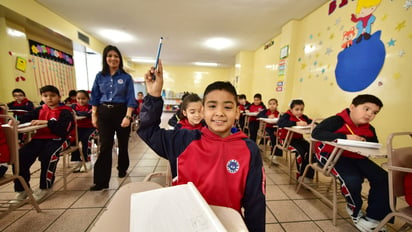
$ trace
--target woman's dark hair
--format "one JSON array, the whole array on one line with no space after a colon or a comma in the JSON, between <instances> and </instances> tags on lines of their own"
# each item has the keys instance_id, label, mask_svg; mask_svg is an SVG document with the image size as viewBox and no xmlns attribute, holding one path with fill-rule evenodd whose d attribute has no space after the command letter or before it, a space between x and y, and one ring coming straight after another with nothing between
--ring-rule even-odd
<instances>
[{"instance_id":1,"label":"woman's dark hair","mask_svg":"<svg viewBox=\"0 0 412 232\"><path fill-rule=\"evenodd\" d=\"M371 103L375 104L381 108L383 107L383 104L381 100L377 97L373 95L367 94L362 94L364 95L359 95L352 100L352 104L356 106L362 104L367 103Z\"/></svg>"},{"instance_id":2,"label":"woman's dark hair","mask_svg":"<svg viewBox=\"0 0 412 232\"><path fill-rule=\"evenodd\" d=\"M238 104L237 97L236 89L235 88L230 82L217 81L212 83L207 86L203 95L203 104L206 97L211 91L218 90L222 90L226 91L232 95L233 95L236 104Z\"/></svg>"},{"instance_id":3,"label":"woman's dark hair","mask_svg":"<svg viewBox=\"0 0 412 232\"><path fill-rule=\"evenodd\" d=\"M79 90L76 92L76 96L78 93L83 93L89 100L90 98L89 93L85 90Z\"/></svg>"},{"instance_id":4,"label":"woman's dark hair","mask_svg":"<svg viewBox=\"0 0 412 232\"><path fill-rule=\"evenodd\" d=\"M47 85L40 88L40 94L47 92L51 92L57 94L59 97L60 95L60 93L57 87L51 85Z\"/></svg>"},{"instance_id":5,"label":"woman's dark hair","mask_svg":"<svg viewBox=\"0 0 412 232\"><path fill-rule=\"evenodd\" d=\"M21 93L25 96L26 96L25 92L21 89L17 88L12 91L12 95L14 95L14 93Z\"/></svg>"},{"instance_id":6,"label":"woman's dark hair","mask_svg":"<svg viewBox=\"0 0 412 232\"><path fill-rule=\"evenodd\" d=\"M292 109L294 106L299 105L304 105L304 101L300 99L295 99L291 101L290 105L290 109Z\"/></svg>"},{"instance_id":7,"label":"woman's dark hair","mask_svg":"<svg viewBox=\"0 0 412 232\"><path fill-rule=\"evenodd\" d=\"M110 74L110 69L106 61L106 58L108 54L110 51L114 51L118 54L120 61L119 65L119 69L121 72L125 72L123 68L123 61L122 56L118 48L114 46L110 45L109 45L104 48L102 60L102 67L103 67L101 72L102 72L103 76L104 75Z\"/></svg>"}]
</instances>

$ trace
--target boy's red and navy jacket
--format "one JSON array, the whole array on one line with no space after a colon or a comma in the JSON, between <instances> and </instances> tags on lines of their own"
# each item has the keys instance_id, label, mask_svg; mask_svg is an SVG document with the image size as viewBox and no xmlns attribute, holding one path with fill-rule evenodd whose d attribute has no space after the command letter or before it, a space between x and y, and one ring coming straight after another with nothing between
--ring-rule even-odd
<instances>
[{"instance_id":1,"label":"boy's red and navy jacket","mask_svg":"<svg viewBox=\"0 0 412 232\"><path fill-rule=\"evenodd\" d=\"M259 112L267 108L265 106L262 102L260 105L251 104L248 108L249 112ZM249 119L249 121L256 121L257 119L258 118L254 116L250 116Z\"/></svg>"},{"instance_id":2,"label":"boy's red and navy jacket","mask_svg":"<svg viewBox=\"0 0 412 232\"><path fill-rule=\"evenodd\" d=\"M175 129L186 129L193 130L200 129L205 126L205 124L204 120L200 120L202 121L198 124L196 125L191 125L188 120L189 119L185 118L181 120L177 123Z\"/></svg>"},{"instance_id":3,"label":"boy's red and navy jacket","mask_svg":"<svg viewBox=\"0 0 412 232\"><path fill-rule=\"evenodd\" d=\"M70 132L73 131L74 125L72 110L69 106L64 105L60 105L54 109L50 109L47 104L43 104L43 105L24 115L20 123L29 122L33 120L48 120L47 128L38 129L37 132L33 135L33 139L63 139L67 138Z\"/></svg>"},{"instance_id":4,"label":"boy's red and navy jacket","mask_svg":"<svg viewBox=\"0 0 412 232\"><path fill-rule=\"evenodd\" d=\"M8 108L11 110L24 110L28 112L14 112L13 115L13 116L17 117L17 120L20 120L23 115L30 111L32 111L34 108L34 104L26 98L20 103L19 103L16 101L11 102L7 104Z\"/></svg>"},{"instance_id":5,"label":"boy's red and navy jacket","mask_svg":"<svg viewBox=\"0 0 412 232\"><path fill-rule=\"evenodd\" d=\"M347 134L352 134L349 130L346 125L347 124L356 135L364 137L368 142L378 142L378 140L374 127L368 123L366 124L356 126L350 118L350 113L349 109L344 109L343 111L322 121L320 124L315 127L312 133L312 137L318 140L323 141L333 141L337 139L347 139ZM332 151L333 147L329 145L326 145L320 142L316 142L315 149L317 153L327 157ZM345 151L342 154L342 156L360 159L364 159L365 157L353 152Z\"/></svg>"},{"instance_id":6,"label":"boy's red and navy jacket","mask_svg":"<svg viewBox=\"0 0 412 232\"><path fill-rule=\"evenodd\" d=\"M171 167L174 185L185 184L192 181L208 204L229 207L241 212L241 208L244 208L245 223L250 231L265 231L265 176L261 157L257 145L242 132L235 133L227 137L223 138L213 133L205 126L200 130L166 130L159 128L163 106L163 101L161 97L154 97L147 95L140 114L140 127L137 133L157 154L169 160Z\"/></svg>"},{"instance_id":7,"label":"boy's red and navy jacket","mask_svg":"<svg viewBox=\"0 0 412 232\"><path fill-rule=\"evenodd\" d=\"M72 104L71 108L75 111L77 116L85 116L86 118L79 120L77 120L77 127L80 128L93 128L92 122L91 121L92 105L88 104L84 106L80 105L78 104L80 103L75 103L77 104Z\"/></svg>"},{"instance_id":8,"label":"boy's red and navy jacket","mask_svg":"<svg viewBox=\"0 0 412 232\"><path fill-rule=\"evenodd\" d=\"M258 113L257 118L267 118L271 115L275 116L274 117L274 118L278 118L279 116L279 112L276 110L273 112L268 109L265 109ZM273 126L273 124L266 123L266 128L272 128Z\"/></svg>"},{"instance_id":9,"label":"boy's red and navy jacket","mask_svg":"<svg viewBox=\"0 0 412 232\"><path fill-rule=\"evenodd\" d=\"M7 163L10 161L10 157L9 148L7 143L6 136L4 132L2 127L1 126L2 123L0 121L0 163Z\"/></svg>"},{"instance_id":10,"label":"boy's red and navy jacket","mask_svg":"<svg viewBox=\"0 0 412 232\"><path fill-rule=\"evenodd\" d=\"M289 109L287 112L282 115L279 119L277 123L278 127L279 127L278 134L281 139L285 139L287 134L288 130L283 127L292 127L297 125L296 122L300 121L304 121L308 123L306 124L310 124L313 121L307 117L309 116L304 115L304 114L300 117L298 118L292 114L292 113ZM293 135L293 139L302 139L303 137L303 135L298 133L294 133Z\"/></svg>"}]
</instances>

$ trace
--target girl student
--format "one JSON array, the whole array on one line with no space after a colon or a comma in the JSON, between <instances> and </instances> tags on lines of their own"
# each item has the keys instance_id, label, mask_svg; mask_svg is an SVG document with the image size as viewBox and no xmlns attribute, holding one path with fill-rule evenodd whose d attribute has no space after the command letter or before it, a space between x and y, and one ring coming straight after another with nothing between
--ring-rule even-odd
<instances>
[{"instance_id":1,"label":"girl student","mask_svg":"<svg viewBox=\"0 0 412 232\"><path fill-rule=\"evenodd\" d=\"M278 102L276 98L271 98L268 102L268 108L261 111L257 116L257 118L279 118L280 114L278 110L277 111ZM275 135L276 129L273 124L271 124L267 123L266 126L265 131L269 134L271 143L272 149L275 147L276 143L276 137ZM279 152L275 153L276 155L281 156L282 154L279 149Z\"/></svg>"},{"instance_id":2,"label":"girl student","mask_svg":"<svg viewBox=\"0 0 412 232\"><path fill-rule=\"evenodd\" d=\"M184 97L184 98L181 105L181 115L179 116L180 120L176 125L176 129L188 129L190 130L201 129L205 124L203 120L203 115L202 100L197 94L193 93L191 93Z\"/></svg>"},{"instance_id":3,"label":"girl student","mask_svg":"<svg viewBox=\"0 0 412 232\"><path fill-rule=\"evenodd\" d=\"M303 100L299 99L294 99L290 105L290 109L281 116L278 121L278 128L279 126L278 136L283 140L285 139L288 131L283 127L301 126L305 126L309 125L312 121L309 117L304 114L304 108L305 106ZM294 133L290 144L296 151L296 162L298 171L297 176L296 174L297 179L302 175L306 166L309 162L309 150L310 146L309 142L304 139L302 134ZM313 169L309 169L306 177L313 179L314 171Z\"/></svg>"},{"instance_id":4,"label":"girl student","mask_svg":"<svg viewBox=\"0 0 412 232\"><path fill-rule=\"evenodd\" d=\"M92 106L89 102L90 98L88 92L84 90L79 90L76 94L76 103L72 105L72 109L76 112L76 115L81 117L85 117L85 118L77 120L78 138L82 143L82 150L84 157L85 162L90 162L90 158L91 150L89 146L89 142L96 134L96 129L93 125L91 120ZM71 161L81 161L80 153L77 149L76 151L72 153ZM79 173L81 165L79 165L74 171Z\"/></svg>"}]
</instances>

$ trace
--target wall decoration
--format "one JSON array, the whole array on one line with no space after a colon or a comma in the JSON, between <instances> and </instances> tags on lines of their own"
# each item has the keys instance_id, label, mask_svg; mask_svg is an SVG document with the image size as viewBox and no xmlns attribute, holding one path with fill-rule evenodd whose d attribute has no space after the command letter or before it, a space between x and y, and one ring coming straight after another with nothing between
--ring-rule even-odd
<instances>
[{"instance_id":1,"label":"wall decoration","mask_svg":"<svg viewBox=\"0 0 412 232\"><path fill-rule=\"evenodd\" d=\"M356 14L352 14L351 19L352 22L356 23L357 34L352 41L351 46L348 46L350 42L342 45L343 49L338 55L338 59L335 71L336 80L338 85L343 91L354 92L363 90L369 86L376 79L382 68L385 60L386 53L384 44L381 40L381 31L378 31L372 34L371 28L376 18L373 14L376 10L381 1L382 0L376 0L371 6L371 1L365 0L358 0ZM352 32L349 32L350 36L352 36Z\"/></svg>"},{"instance_id":2,"label":"wall decoration","mask_svg":"<svg viewBox=\"0 0 412 232\"><path fill-rule=\"evenodd\" d=\"M40 43L29 39L29 43L30 53L33 55L41 57L47 59L62 63L73 66L73 60L72 55L63 52L46 45Z\"/></svg>"},{"instance_id":3,"label":"wall decoration","mask_svg":"<svg viewBox=\"0 0 412 232\"><path fill-rule=\"evenodd\" d=\"M26 70L26 59L25 59L21 57L16 57L16 69L20 71L25 72Z\"/></svg>"},{"instance_id":4,"label":"wall decoration","mask_svg":"<svg viewBox=\"0 0 412 232\"><path fill-rule=\"evenodd\" d=\"M287 45L283 47L282 46L280 53L280 59L284 59L284 58L288 57L289 53L289 46Z\"/></svg>"}]
</instances>

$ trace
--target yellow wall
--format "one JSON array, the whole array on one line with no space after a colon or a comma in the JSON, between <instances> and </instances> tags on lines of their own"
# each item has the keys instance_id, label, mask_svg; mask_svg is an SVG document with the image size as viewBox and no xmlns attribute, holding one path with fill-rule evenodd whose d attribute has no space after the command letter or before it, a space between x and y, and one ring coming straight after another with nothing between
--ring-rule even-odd
<instances>
[{"instance_id":1,"label":"yellow wall","mask_svg":"<svg viewBox=\"0 0 412 232\"><path fill-rule=\"evenodd\" d=\"M176 94L186 91L193 92L202 95L207 85L215 81L232 81L233 73L233 68L212 68L206 67L184 66L172 66L164 65L164 89L168 91L172 91ZM130 73L136 78L142 80L144 75L149 69L151 65L134 65L134 71Z\"/></svg>"},{"instance_id":2,"label":"yellow wall","mask_svg":"<svg viewBox=\"0 0 412 232\"><path fill-rule=\"evenodd\" d=\"M274 37L275 45L264 51L263 46L255 52L255 58L254 83L252 92L261 92L265 103L270 97L277 97L280 101L280 110L285 111L289 102L294 98L303 98L306 104L305 113L313 118L327 117L336 113L347 107L355 96L366 93L378 96L385 105L372 124L377 128L377 132L381 142L385 143L387 137L390 132L412 130L412 125L409 118L412 113L412 108L410 104L412 97L412 80L410 76L412 72L412 13L403 7L405 1L382 1L374 13L376 20L372 27L372 33L379 30L383 31L381 39L385 45L386 53L385 63L380 73L375 81L363 91L353 93L344 91L339 88L335 79L335 69L337 62L337 55L342 49L342 33L355 25L350 19L351 14L355 12L357 1L348 1L347 5L341 8L337 8L332 14L328 15L328 3L318 9L300 21L292 22L285 25L281 34ZM280 48L289 42L290 52L285 80L285 91L280 93L275 91L277 76L277 70L268 70L263 67L269 64L276 65L279 61ZM304 49L306 45L313 47L313 52L305 54ZM396 40L395 46L388 46L388 42L392 39ZM333 52L327 53L328 48ZM405 54L399 55L402 50Z\"/></svg>"}]
</instances>

